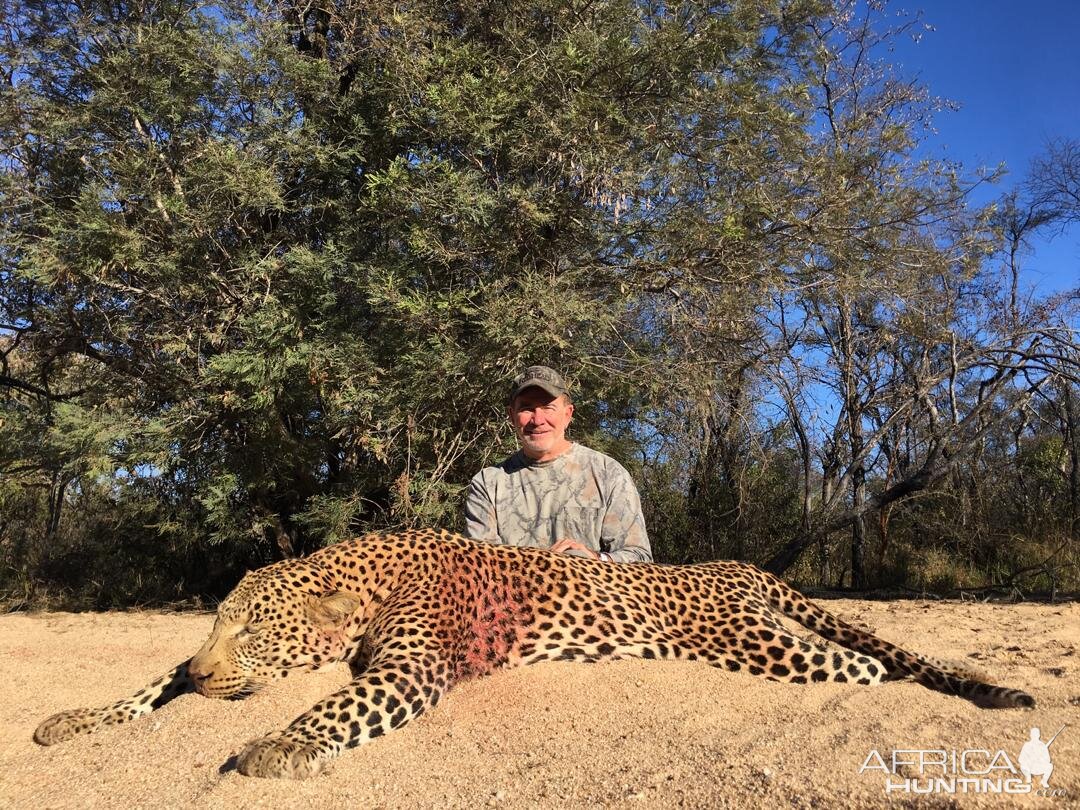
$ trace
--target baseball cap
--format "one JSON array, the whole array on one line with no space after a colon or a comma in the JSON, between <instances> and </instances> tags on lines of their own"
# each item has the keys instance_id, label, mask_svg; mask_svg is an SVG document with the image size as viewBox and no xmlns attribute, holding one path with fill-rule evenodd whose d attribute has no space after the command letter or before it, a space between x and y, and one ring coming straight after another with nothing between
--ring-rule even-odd
<instances>
[{"instance_id":1,"label":"baseball cap","mask_svg":"<svg viewBox=\"0 0 1080 810\"><path fill-rule=\"evenodd\" d=\"M562 376L554 370L546 366L534 365L527 368L514 379L508 401L512 402L524 389L531 387L538 387L555 397L568 394L568 387Z\"/></svg>"}]
</instances>

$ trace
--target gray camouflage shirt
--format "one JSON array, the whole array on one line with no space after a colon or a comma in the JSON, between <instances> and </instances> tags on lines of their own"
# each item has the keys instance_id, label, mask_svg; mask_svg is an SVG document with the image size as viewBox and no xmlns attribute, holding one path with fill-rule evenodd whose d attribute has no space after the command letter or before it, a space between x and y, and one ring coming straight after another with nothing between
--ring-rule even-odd
<instances>
[{"instance_id":1,"label":"gray camouflage shirt","mask_svg":"<svg viewBox=\"0 0 1080 810\"><path fill-rule=\"evenodd\" d=\"M560 539L571 538L598 552L605 552L616 562L649 562L652 556L637 490L628 472L611 457L574 443L565 453L548 462L535 462L519 451L500 464L483 469L470 481L466 503L466 532L471 538L498 544L547 548Z\"/></svg>"}]
</instances>

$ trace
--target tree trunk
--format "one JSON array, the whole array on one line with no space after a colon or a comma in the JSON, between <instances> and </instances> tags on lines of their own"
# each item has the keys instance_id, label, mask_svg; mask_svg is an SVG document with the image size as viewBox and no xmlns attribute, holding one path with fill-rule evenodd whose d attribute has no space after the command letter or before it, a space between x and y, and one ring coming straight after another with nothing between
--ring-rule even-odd
<instances>
[{"instance_id":1,"label":"tree trunk","mask_svg":"<svg viewBox=\"0 0 1080 810\"><path fill-rule=\"evenodd\" d=\"M848 443L851 462L851 506L855 516L851 525L851 585L855 588L865 588L865 524L862 511L866 496L866 471L863 459L864 441L862 426L862 409L855 366L855 348L853 336L853 310L849 301L844 297L838 307L838 329L839 337L841 382L847 421Z\"/></svg>"},{"instance_id":2,"label":"tree trunk","mask_svg":"<svg viewBox=\"0 0 1080 810\"><path fill-rule=\"evenodd\" d=\"M865 545L866 539L864 514L860 512L854 518L852 523L851 546L851 586L858 589L865 588L867 584L865 568ZM861 464L854 470L852 478L853 509L859 510L865 502L866 487L865 482L865 471Z\"/></svg>"}]
</instances>

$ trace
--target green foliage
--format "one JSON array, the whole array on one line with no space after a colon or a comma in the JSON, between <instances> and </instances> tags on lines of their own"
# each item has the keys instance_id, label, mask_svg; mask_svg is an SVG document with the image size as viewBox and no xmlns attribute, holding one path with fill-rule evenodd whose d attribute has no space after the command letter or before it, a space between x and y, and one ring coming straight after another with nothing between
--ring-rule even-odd
<instances>
[{"instance_id":1,"label":"green foliage","mask_svg":"<svg viewBox=\"0 0 1080 810\"><path fill-rule=\"evenodd\" d=\"M420 524L460 525L461 492L470 475L512 448L501 401L512 374L531 361L560 366L577 384L576 436L624 461L639 479L657 548L666 559L690 560L727 554L764 560L804 526L804 470L792 434L753 404L774 401L777 302L802 314L854 300L859 316L889 315L887 332L934 337L936 354L968 312L910 306L886 313L876 302L928 295L948 267L973 275L987 258L987 223L964 212L950 167L911 162L927 100L874 77L866 109L843 108L824 136L822 72L855 70L839 40L821 32L851 30L852 6L809 0L713 4L536 0L520 3L246 2L199 0L5 2L0 124L0 537L6 562L0 587L12 593L85 579L81 595L95 605L213 592L235 566L303 552L365 530ZM1061 449L1031 446L1020 461L1030 505L1062 489ZM786 349L802 359L820 352L828 336L819 331ZM157 569L155 582L138 582L134 570Z\"/></svg>"}]
</instances>

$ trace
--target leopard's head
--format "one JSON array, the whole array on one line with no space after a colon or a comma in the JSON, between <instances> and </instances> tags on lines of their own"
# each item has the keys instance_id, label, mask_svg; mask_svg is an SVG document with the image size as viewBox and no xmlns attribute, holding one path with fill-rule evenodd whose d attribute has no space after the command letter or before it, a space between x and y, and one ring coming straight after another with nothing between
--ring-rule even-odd
<instances>
[{"instance_id":1,"label":"leopard's head","mask_svg":"<svg viewBox=\"0 0 1080 810\"><path fill-rule=\"evenodd\" d=\"M307 561L290 559L247 574L219 606L216 621L209 638L187 666L197 692L209 697L236 698L244 697L292 670L310 670L343 658L349 646L343 629L361 606L362 599L358 595L335 590L326 574Z\"/></svg>"}]
</instances>

